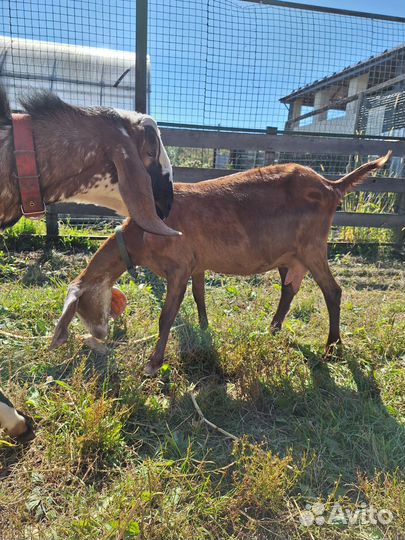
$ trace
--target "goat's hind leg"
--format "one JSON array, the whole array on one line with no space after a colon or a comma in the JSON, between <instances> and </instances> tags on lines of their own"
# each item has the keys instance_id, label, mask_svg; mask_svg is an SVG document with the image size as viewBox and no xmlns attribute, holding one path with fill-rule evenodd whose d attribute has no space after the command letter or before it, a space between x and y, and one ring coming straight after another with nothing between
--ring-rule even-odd
<instances>
[{"instance_id":1,"label":"goat's hind leg","mask_svg":"<svg viewBox=\"0 0 405 540\"><path fill-rule=\"evenodd\" d=\"M326 303L329 315L329 332L325 352L325 359L330 358L341 343L340 328L340 309L342 289L335 280L330 270L325 252L323 253L313 253L310 260L308 260L308 268L317 283L321 289Z\"/></svg>"},{"instance_id":2,"label":"goat's hind leg","mask_svg":"<svg viewBox=\"0 0 405 540\"><path fill-rule=\"evenodd\" d=\"M192 274L192 290L193 296L197 306L198 315L200 327L205 330L208 326L208 320L205 301L205 276L203 271L202 273Z\"/></svg>"}]
</instances>

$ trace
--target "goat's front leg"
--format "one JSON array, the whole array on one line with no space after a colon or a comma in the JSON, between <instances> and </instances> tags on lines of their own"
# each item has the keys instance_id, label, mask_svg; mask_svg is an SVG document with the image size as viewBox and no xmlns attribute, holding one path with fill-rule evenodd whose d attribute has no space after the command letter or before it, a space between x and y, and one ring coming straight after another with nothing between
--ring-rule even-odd
<instances>
[{"instance_id":1,"label":"goat's front leg","mask_svg":"<svg viewBox=\"0 0 405 540\"><path fill-rule=\"evenodd\" d=\"M159 320L159 338L156 347L144 369L146 375L153 376L159 370L163 363L165 350L170 330L177 314L185 293L189 275L182 274L180 275L175 275L167 280L167 292L164 304Z\"/></svg>"},{"instance_id":2,"label":"goat's front leg","mask_svg":"<svg viewBox=\"0 0 405 540\"><path fill-rule=\"evenodd\" d=\"M203 271L202 273L192 274L192 290L193 296L197 306L199 322L201 328L205 330L208 326L208 319L206 310L205 297L205 276Z\"/></svg>"},{"instance_id":3,"label":"goat's front leg","mask_svg":"<svg viewBox=\"0 0 405 540\"><path fill-rule=\"evenodd\" d=\"M291 303L296 293L294 291L293 287L291 283L287 285L285 284L288 268L278 268L281 280L281 287L282 287L280 300L275 314L271 323L271 330L273 334L281 330L284 320L290 308Z\"/></svg>"}]
</instances>

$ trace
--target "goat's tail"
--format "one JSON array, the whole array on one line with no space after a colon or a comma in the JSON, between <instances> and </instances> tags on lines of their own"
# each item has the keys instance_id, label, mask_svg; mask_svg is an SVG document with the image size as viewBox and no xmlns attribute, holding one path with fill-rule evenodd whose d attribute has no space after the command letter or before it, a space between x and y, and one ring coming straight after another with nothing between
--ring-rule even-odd
<instances>
[{"instance_id":1,"label":"goat's tail","mask_svg":"<svg viewBox=\"0 0 405 540\"><path fill-rule=\"evenodd\" d=\"M11 112L7 94L3 85L0 85L0 125L9 124L11 123Z\"/></svg>"},{"instance_id":2,"label":"goat's tail","mask_svg":"<svg viewBox=\"0 0 405 540\"><path fill-rule=\"evenodd\" d=\"M339 196L339 198L343 198L344 195L352 190L354 186L361 184L372 171L383 167L390 158L392 152L390 149L386 155L362 165L350 173L341 178L340 180L332 182L330 184Z\"/></svg>"}]
</instances>

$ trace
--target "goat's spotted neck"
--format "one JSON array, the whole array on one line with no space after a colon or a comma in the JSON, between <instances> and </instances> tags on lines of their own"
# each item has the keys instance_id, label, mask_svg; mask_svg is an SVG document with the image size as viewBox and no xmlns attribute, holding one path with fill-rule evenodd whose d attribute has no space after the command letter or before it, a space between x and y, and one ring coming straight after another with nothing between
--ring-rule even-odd
<instances>
[{"instance_id":1,"label":"goat's spotted neck","mask_svg":"<svg viewBox=\"0 0 405 540\"><path fill-rule=\"evenodd\" d=\"M73 177L61 178L51 178L47 175L41 175L41 187L43 200L45 205L58 202L67 202L90 203L108 207L122 215L126 215L128 211L120 196L114 175L100 168L100 164L90 166ZM17 180L13 172L0 188L0 228L5 228L13 225L22 217L20 192Z\"/></svg>"},{"instance_id":2,"label":"goat's spotted neck","mask_svg":"<svg viewBox=\"0 0 405 540\"><path fill-rule=\"evenodd\" d=\"M38 166L42 195L45 205L58 202L67 202L90 203L108 207L122 215L126 215L128 211L119 193L115 169L114 165L101 156L96 152L88 152L82 163L69 171L61 170L49 165L49 161L43 158L44 151L39 148L38 153ZM0 129L0 229L4 229L14 224L22 217L20 192L17 179L15 175L15 164L13 158L13 141L11 127Z\"/></svg>"}]
</instances>

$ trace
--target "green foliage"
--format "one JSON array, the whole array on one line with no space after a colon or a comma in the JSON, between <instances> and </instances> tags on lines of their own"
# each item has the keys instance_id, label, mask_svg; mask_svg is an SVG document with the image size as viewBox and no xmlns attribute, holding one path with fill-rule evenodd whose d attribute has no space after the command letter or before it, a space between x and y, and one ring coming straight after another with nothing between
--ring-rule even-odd
<instances>
[{"instance_id":1,"label":"green foliage","mask_svg":"<svg viewBox=\"0 0 405 540\"><path fill-rule=\"evenodd\" d=\"M22 217L14 226L9 228L5 230L3 234L6 241L7 241L13 238L17 238L22 235L46 234L46 226L44 220L35 221Z\"/></svg>"},{"instance_id":2,"label":"green foliage","mask_svg":"<svg viewBox=\"0 0 405 540\"><path fill-rule=\"evenodd\" d=\"M187 148L175 147L168 147L167 149L170 160L174 166L185 167L210 168L214 167L213 158L214 154L212 149Z\"/></svg>"},{"instance_id":3,"label":"green foliage","mask_svg":"<svg viewBox=\"0 0 405 540\"><path fill-rule=\"evenodd\" d=\"M37 436L28 447L15 446L5 434L0 434L0 531L5 538L86 539L223 538L227 540L254 538L400 539L404 529L405 448L405 276L402 262L377 254L376 262L334 251L331 269L343 287L342 311L343 359L327 365L320 360L329 326L322 296L312 278L306 277L281 333L273 337L268 328L281 291L274 273L244 279L207 274L207 301L210 329L205 333L198 328L195 305L189 293L186 297L169 340L165 364L155 379L145 379L142 370L155 343L164 284L146 271L141 271L136 286L124 274L118 283L130 301L123 317L113 324L107 357L86 350L80 336L85 331L78 319L71 324L68 344L53 352L47 351L51 333L62 308L67 283L87 264L89 250L9 253L0 253L0 372L3 390L19 408L33 418ZM394 517L390 524L322 525L302 526L300 516L307 504L323 504L328 511L338 502L353 513L365 504L391 511ZM190 398L190 387L205 418L238 438L234 441L211 427L198 415Z\"/></svg>"}]
</instances>

